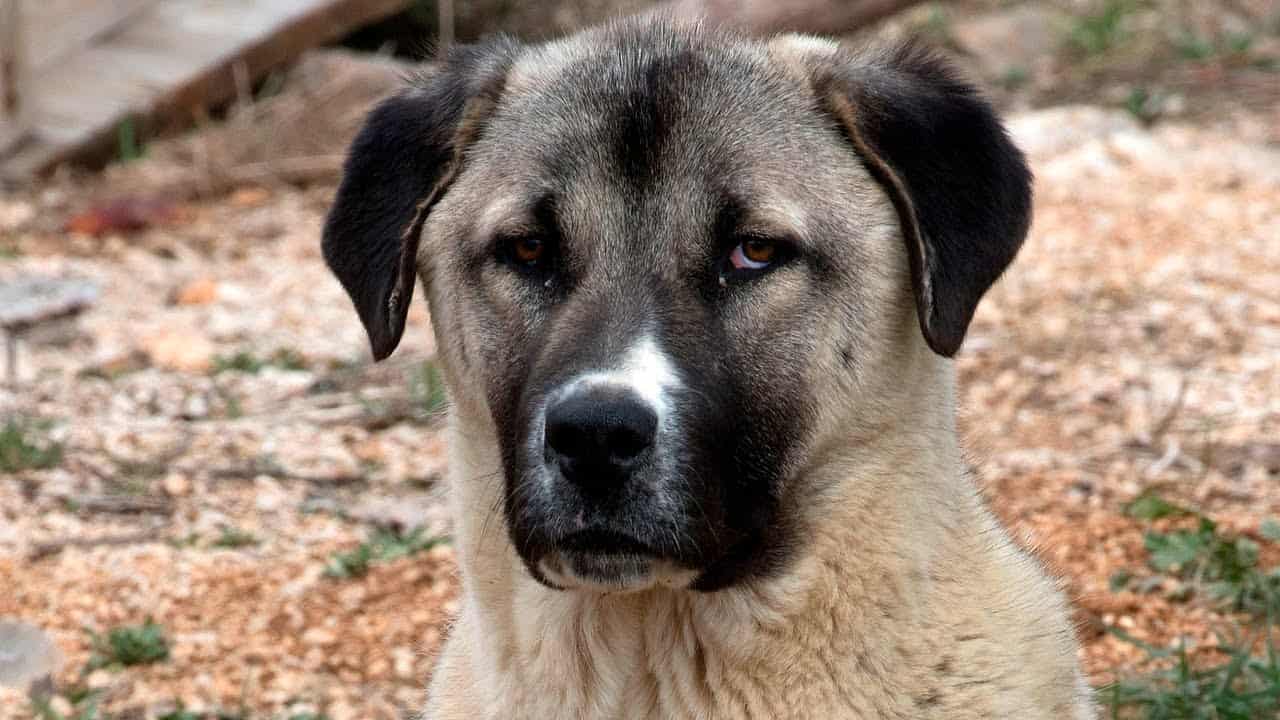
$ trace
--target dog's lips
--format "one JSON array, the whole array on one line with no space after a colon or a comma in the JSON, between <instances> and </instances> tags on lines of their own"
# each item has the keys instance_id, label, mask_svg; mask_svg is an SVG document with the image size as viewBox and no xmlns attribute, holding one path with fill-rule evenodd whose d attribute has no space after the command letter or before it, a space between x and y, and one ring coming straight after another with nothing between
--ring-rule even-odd
<instances>
[{"instance_id":1,"label":"dog's lips","mask_svg":"<svg viewBox=\"0 0 1280 720\"><path fill-rule=\"evenodd\" d=\"M686 587L697 574L665 559L648 545L630 536L612 531L594 529L568 534L538 561L538 567L543 576L555 586L564 589L583 589L607 592L643 590L658 585L673 587Z\"/></svg>"},{"instance_id":2,"label":"dog's lips","mask_svg":"<svg viewBox=\"0 0 1280 720\"><path fill-rule=\"evenodd\" d=\"M585 555L655 557L659 555L646 543L630 535L606 529L592 528L573 532L561 538L556 544L556 548L567 553Z\"/></svg>"}]
</instances>

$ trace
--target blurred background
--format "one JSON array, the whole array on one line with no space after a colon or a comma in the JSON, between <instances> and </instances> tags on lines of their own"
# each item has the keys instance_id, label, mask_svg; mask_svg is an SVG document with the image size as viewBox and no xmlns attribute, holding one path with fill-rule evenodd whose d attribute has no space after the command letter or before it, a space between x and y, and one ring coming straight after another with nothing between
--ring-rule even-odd
<instances>
[{"instance_id":1,"label":"blurred background","mask_svg":"<svg viewBox=\"0 0 1280 720\"><path fill-rule=\"evenodd\" d=\"M416 708L458 591L440 480L446 468L438 422L445 405L423 303L414 304L406 337L395 357L374 367L353 310L319 258L319 228L336 184L344 150L367 109L442 47L501 30L534 41L654 5L644 0L0 0L0 545L0 719L407 719ZM790 29L836 35L858 44L918 36L954 58L1000 107L1037 173L1036 223L1021 257L983 303L959 360L962 430L987 498L1019 538L1057 574L1075 602L1085 666L1111 716L1130 718L1280 718L1280 661L1270 648L1280 611L1280 7L1274 0L793 0L677 0L671 10L766 33Z\"/></svg>"}]
</instances>

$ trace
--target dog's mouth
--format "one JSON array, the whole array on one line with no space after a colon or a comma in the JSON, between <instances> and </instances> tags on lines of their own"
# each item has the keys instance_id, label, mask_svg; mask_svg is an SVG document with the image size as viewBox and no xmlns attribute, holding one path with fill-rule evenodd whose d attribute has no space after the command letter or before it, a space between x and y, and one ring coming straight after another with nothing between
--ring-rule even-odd
<instances>
[{"instance_id":1,"label":"dog's mouth","mask_svg":"<svg viewBox=\"0 0 1280 720\"><path fill-rule=\"evenodd\" d=\"M683 568L664 558L652 547L631 536L607 530L591 529L572 533L559 540L538 562L537 566L545 581L557 588L568 590L577 589L603 592L638 591L658 586L675 587L687 587L696 578L696 571Z\"/></svg>"}]
</instances>

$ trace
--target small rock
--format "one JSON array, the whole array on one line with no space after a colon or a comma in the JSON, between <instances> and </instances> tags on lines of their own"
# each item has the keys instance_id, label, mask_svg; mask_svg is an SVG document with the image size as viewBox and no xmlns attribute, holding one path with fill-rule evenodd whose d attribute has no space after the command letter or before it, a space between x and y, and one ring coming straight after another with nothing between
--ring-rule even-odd
<instances>
[{"instance_id":1,"label":"small rock","mask_svg":"<svg viewBox=\"0 0 1280 720\"><path fill-rule=\"evenodd\" d=\"M216 280L209 278L199 278L175 290L173 296L173 303L180 306L206 305L215 301L218 296L219 286Z\"/></svg>"},{"instance_id":2,"label":"small rock","mask_svg":"<svg viewBox=\"0 0 1280 720\"><path fill-rule=\"evenodd\" d=\"M75 709L68 699L58 694L49 700L49 708L55 713L54 717L60 717L69 718L75 716Z\"/></svg>"},{"instance_id":3,"label":"small rock","mask_svg":"<svg viewBox=\"0 0 1280 720\"><path fill-rule=\"evenodd\" d=\"M191 484L189 478L184 474L175 472L169 474L163 479L162 486L167 495L174 497L183 497L189 494L191 489Z\"/></svg>"},{"instance_id":4,"label":"small rock","mask_svg":"<svg viewBox=\"0 0 1280 720\"><path fill-rule=\"evenodd\" d=\"M101 668L90 672L85 679L85 684L91 689L101 689L109 687L113 682L113 676L108 670Z\"/></svg>"},{"instance_id":5,"label":"small rock","mask_svg":"<svg viewBox=\"0 0 1280 720\"><path fill-rule=\"evenodd\" d=\"M415 663L415 655L412 649L404 646L398 646L392 649L391 654L394 670L396 677L405 680L414 678L416 674Z\"/></svg>"},{"instance_id":6,"label":"small rock","mask_svg":"<svg viewBox=\"0 0 1280 720\"><path fill-rule=\"evenodd\" d=\"M201 334L192 331L168 330L145 338L141 347L154 365L172 370L203 373L210 369L215 350L211 342Z\"/></svg>"},{"instance_id":7,"label":"small rock","mask_svg":"<svg viewBox=\"0 0 1280 720\"><path fill-rule=\"evenodd\" d=\"M30 683L57 671L62 659L58 647L46 633L36 626L14 621L2 621L0 625L0 685L23 689Z\"/></svg>"},{"instance_id":8,"label":"small rock","mask_svg":"<svg viewBox=\"0 0 1280 720\"><path fill-rule=\"evenodd\" d=\"M330 704L327 710L326 715L334 720L355 720L360 716L356 710L349 702L343 701L338 701Z\"/></svg>"},{"instance_id":9,"label":"small rock","mask_svg":"<svg viewBox=\"0 0 1280 720\"><path fill-rule=\"evenodd\" d=\"M209 414L210 405L208 400L203 394L195 393L188 396L183 402L180 417L187 420L197 420L206 418Z\"/></svg>"},{"instance_id":10,"label":"small rock","mask_svg":"<svg viewBox=\"0 0 1280 720\"><path fill-rule=\"evenodd\" d=\"M260 475L254 478L254 489L255 493L254 502L256 509L262 512L273 512L279 510L288 501L288 496L278 481L268 475Z\"/></svg>"},{"instance_id":11,"label":"small rock","mask_svg":"<svg viewBox=\"0 0 1280 720\"><path fill-rule=\"evenodd\" d=\"M315 646L325 646L334 644L337 640L336 635L330 630L323 628L311 628L304 632L301 638L304 644Z\"/></svg>"},{"instance_id":12,"label":"small rock","mask_svg":"<svg viewBox=\"0 0 1280 720\"><path fill-rule=\"evenodd\" d=\"M231 205L239 207L254 207L262 205L271 198L271 193L266 188L256 187L247 187L238 189L232 193L228 199Z\"/></svg>"}]
</instances>

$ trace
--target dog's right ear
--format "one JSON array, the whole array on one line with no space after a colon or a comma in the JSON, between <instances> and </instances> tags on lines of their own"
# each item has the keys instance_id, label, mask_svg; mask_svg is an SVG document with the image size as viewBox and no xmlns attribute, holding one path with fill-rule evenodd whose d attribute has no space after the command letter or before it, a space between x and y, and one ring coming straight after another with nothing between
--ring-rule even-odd
<instances>
[{"instance_id":1,"label":"dog's right ear","mask_svg":"<svg viewBox=\"0 0 1280 720\"><path fill-rule=\"evenodd\" d=\"M411 87L382 102L373 110L350 147L337 195L323 227L322 248L326 263L347 291L368 334L375 361L387 358L399 343L414 290L418 244L426 217L459 171L466 147L482 132L484 122L498 102L507 72L520 46L514 41L502 36L480 45L453 48L436 72L425 75Z\"/></svg>"}]
</instances>

